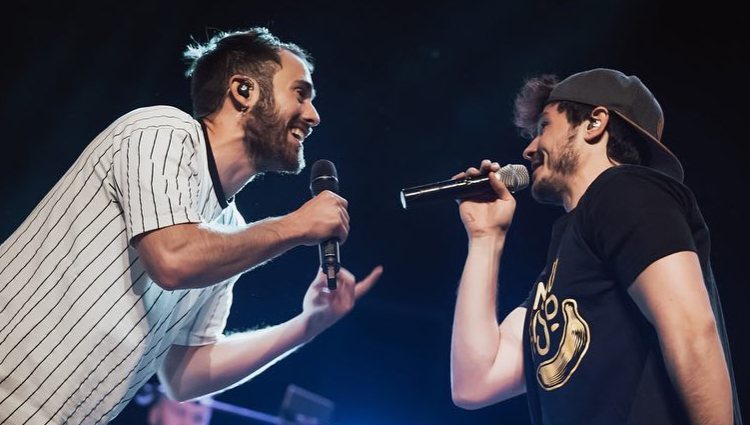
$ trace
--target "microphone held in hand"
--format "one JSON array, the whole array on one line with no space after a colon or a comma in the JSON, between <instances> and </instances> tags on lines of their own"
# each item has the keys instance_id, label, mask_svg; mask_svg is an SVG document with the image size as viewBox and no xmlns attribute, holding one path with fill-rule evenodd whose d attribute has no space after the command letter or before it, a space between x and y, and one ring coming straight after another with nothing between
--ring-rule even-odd
<instances>
[{"instance_id":1,"label":"microphone held in hand","mask_svg":"<svg viewBox=\"0 0 750 425\"><path fill-rule=\"evenodd\" d=\"M339 183L336 169L334 164L330 160L320 159L313 164L311 169L310 186L311 193L313 197L326 190L337 193L339 189ZM327 285L330 290L336 289L336 275L340 268L340 245L338 239L333 238L319 244L319 248L320 264L327 277Z\"/></svg>"},{"instance_id":2,"label":"microphone held in hand","mask_svg":"<svg viewBox=\"0 0 750 425\"><path fill-rule=\"evenodd\" d=\"M402 189L400 194L401 204L404 209L438 200L450 200L471 198L494 193L489 181L489 175L480 177L450 180ZM497 171L497 175L510 191L514 192L526 188L529 183L529 175L525 166L518 164L507 164Z\"/></svg>"}]
</instances>

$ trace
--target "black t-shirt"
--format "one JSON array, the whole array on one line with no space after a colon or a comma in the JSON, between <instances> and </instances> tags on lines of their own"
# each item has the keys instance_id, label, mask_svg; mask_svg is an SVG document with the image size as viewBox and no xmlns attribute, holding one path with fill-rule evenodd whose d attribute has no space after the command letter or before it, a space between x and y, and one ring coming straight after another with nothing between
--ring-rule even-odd
<instances>
[{"instance_id":1,"label":"black t-shirt","mask_svg":"<svg viewBox=\"0 0 750 425\"><path fill-rule=\"evenodd\" d=\"M625 290L648 265L661 258L680 251L697 251L710 294L716 295L709 263L709 234L693 195L684 185L656 171L641 166L618 166L606 170L591 184L575 209L559 219L554 225L545 269L538 278L525 304L527 311L524 329L524 363L526 383L532 421L536 424L657 424L662 425L687 423L686 413L668 377L655 331Z\"/></svg>"}]
</instances>

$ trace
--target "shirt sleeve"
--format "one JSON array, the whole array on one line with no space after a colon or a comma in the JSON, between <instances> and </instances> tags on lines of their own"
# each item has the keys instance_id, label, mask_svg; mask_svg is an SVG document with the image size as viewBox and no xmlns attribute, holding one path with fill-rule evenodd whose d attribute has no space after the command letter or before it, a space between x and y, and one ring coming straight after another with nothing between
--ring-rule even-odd
<instances>
[{"instance_id":1,"label":"shirt sleeve","mask_svg":"<svg viewBox=\"0 0 750 425\"><path fill-rule=\"evenodd\" d=\"M687 217L687 205L685 189L677 183L658 176L631 172L622 172L611 176L591 198L590 204L585 215L583 228L587 230L590 243L608 268L614 272L620 284L627 288L644 269L657 260L674 253L684 251L697 251Z\"/></svg>"},{"instance_id":2,"label":"shirt sleeve","mask_svg":"<svg viewBox=\"0 0 750 425\"><path fill-rule=\"evenodd\" d=\"M233 300L232 291L234 283L239 279L239 274L213 287L201 289L209 292L204 292L208 298L200 308L194 319L181 328L176 336L175 344L190 346L211 344L216 342L222 338ZM245 220L233 202L216 221L221 224L233 226L240 226L245 224Z\"/></svg>"},{"instance_id":3,"label":"shirt sleeve","mask_svg":"<svg viewBox=\"0 0 750 425\"><path fill-rule=\"evenodd\" d=\"M123 211L128 239L148 231L177 224L202 221L195 201L199 192L199 185L196 146L198 142L189 132L168 122L164 124L146 126L134 130L122 138L115 161L114 178L120 205Z\"/></svg>"},{"instance_id":4,"label":"shirt sleeve","mask_svg":"<svg viewBox=\"0 0 750 425\"><path fill-rule=\"evenodd\" d=\"M174 342L175 344L187 346L195 346L211 344L216 342L222 338L232 303L232 291L234 282L238 279L234 278L210 288L204 289L207 299L202 305L192 321L185 324L176 335Z\"/></svg>"}]
</instances>

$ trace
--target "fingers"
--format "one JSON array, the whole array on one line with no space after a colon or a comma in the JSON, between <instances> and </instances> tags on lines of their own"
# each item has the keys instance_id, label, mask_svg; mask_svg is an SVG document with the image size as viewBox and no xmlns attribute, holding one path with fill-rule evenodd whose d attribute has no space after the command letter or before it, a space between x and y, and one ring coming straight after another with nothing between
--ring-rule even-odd
<instances>
[{"instance_id":1,"label":"fingers","mask_svg":"<svg viewBox=\"0 0 750 425\"><path fill-rule=\"evenodd\" d=\"M513 199L512 195L508 189L502 181L499 176L496 172L492 172L489 177L490 185L500 199L504 200L508 200Z\"/></svg>"},{"instance_id":2,"label":"fingers","mask_svg":"<svg viewBox=\"0 0 750 425\"><path fill-rule=\"evenodd\" d=\"M480 170L474 167L469 167L465 173L466 176L470 178L473 178L478 176L482 174L481 173Z\"/></svg>"},{"instance_id":3,"label":"fingers","mask_svg":"<svg viewBox=\"0 0 750 425\"><path fill-rule=\"evenodd\" d=\"M330 191L324 191L323 193L327 192L326 196L330 196L334 200L335 204L338 208L340 225L335 231L336 236L342 245L346 241L350 228L350 217L347 209L348 207L348 202L346 199L335 193Z\"/></svg>"},{"instance_id":4,"label":"fingers","mask_svg":"<svg viewBox=\"0 0 750 425\"><path fill-rule=\"evenodd\" d=\"M481 161L479 171L480 174L484 174L488 173L491 167L491 161L487 159L485 159Z\"/></svg>"},{"instance_id":5,"label":"fingers","mask_svg":"<svg viewBox=\"0 0 750 425\"><path fill-rule=\"evenodd\" d=\"M496 172L500 170L500 164L497 162L493 162L487 159L485 159L480 163L479 174L481 175L485 175L491 172Z\"/></svg>"},{"instance_id":6,"label":"fingers","mask_svg":"<svg viewBox=\"0 0 750 425\"><path fill-rule=\"evenodd\" d=\"M454 176L453 179L468 178L474 178L487 176L491 187L499 199L506 201L513 200L512 195L503 182L499 178L498 173L502 166L498 162L490 161L489 159L485 159L480 162L479 167L470 167L465 171ZM466 199L457 199L456 202L460 204ZM493 200L496 198L492 197L492 199L482 199L485 200Z\"/></svg>"},{"instance_id":7,"label":"fingers","mask_svg":"<svg viewBox=\"0 0 750 425\"><path fill-rule=\"evenodd\" d=\"M341 227L338 232L337 236L341 244L345 242L348 236L350 229L350 217L346 209L341 209L340 211Z\"/></svg>"},{"instance_id":8,"label":"fingers","mask_svg":"<svg viewBox=\"0 0 750 425\"><path fill-rule=\"evenodd\" d=\"M355 299L358 299L369 291L379 279L382 275L383 271L383 267L380 265L378 265L369 273L367 277L356 283L354 288L355 292Z\"/></svg>"},{"instance_id":9,"label":"fingers","mask_svg":"<svg viewBox=\"0 0 750 425\"><path fill-rule=\"evenodd\" d=\"M339 195L329 190L324 190L308 202L303 207L307 213L311 215L312 219L302 219L310 223L310 239L317 243L334 238L338 239L341 244L347 239L350 228L350 217L348 211L348 201Z\"/></svg>"},{"instance_id":10,"label":"fingers","mask_svg":"<svg viewBox=\"0 0 750 425\"><path fill-rule=\"evenodd\" d=\"M325 196L329 197L333 199L340 205L344 208L348 208L348 201L344 198L336 193L329 190L325 190L318 195L319 196Z\"/></svg>"},{"instance_id":11,"label":"fingers","mask_svg":"<svg viewBox=\"0 0 750 425\"><path fill-rule=\"evenodd\" d=\"M326 275L321 268L318 268L318 271L312 283L311 282L311 286L318 287L326 287L327 285L327 279Z\"/></svg>"},{"instance_id":12,"label":"fingers","mask_svg":"<svg viewBox=\"0 0 750 425\"><path fill-rule=\"evenodd\" d=\"M337 278L340 289L349 288L353 286L355 299L357 299L369 291L379 279L383 272L383 265L378 265L363 279L359 282L355 282L355 277L349 270L343 267L338 271ZM323 280L325 284L325 275L323 274L318 275L323 276Z\"/></svg>"},{"instance_id":13,"label":"fingers","mask_svg":"<svg viewBox=\"0 0 750 425\"><path fill-rule=\"evenodd\" d=\"M474 178L480 176L489 174L491 172L497 172L500 168L499 163L485 159L481 161L479 168L474 167L470 167L464 172L455 175L453 179L463 178L467 177L470 178Z\"/></svg>"}]
</instances>

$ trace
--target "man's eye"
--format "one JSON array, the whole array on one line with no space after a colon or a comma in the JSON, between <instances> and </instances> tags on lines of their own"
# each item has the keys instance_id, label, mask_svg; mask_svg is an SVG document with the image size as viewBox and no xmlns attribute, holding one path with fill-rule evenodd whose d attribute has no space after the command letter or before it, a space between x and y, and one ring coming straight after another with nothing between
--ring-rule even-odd
<instances>
[{"instance_id":1,"label":"man's eye","mask_svg":"<svg viewBox=\"0 0 750 425\"><path fill-rule=\"evenodd\" d=\"M541 135L539 134L543 133L544 128L550 123L547 121L540 121L537 126L536 133L536 135Z\"/></svg>"}]
</instances>

